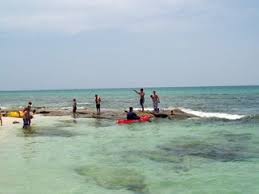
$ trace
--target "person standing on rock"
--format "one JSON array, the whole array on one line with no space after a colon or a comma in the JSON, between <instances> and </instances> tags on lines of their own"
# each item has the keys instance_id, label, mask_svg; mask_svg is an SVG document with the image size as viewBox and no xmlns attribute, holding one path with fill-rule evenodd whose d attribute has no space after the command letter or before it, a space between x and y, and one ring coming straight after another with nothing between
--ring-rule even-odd
<instances>
[{"instance_id":1,"label":"person standing on rock","mask_svg":"<svg viewBox=\"0 0 259 194\"><path fill-rule=\"evenodd\" d=\"M73 99L73 106L72 107L73 117L76 118L77 110L77 103L76 99Z\"/></svg>"},{"instance_id":2,"label":"person standing on rock","mask_svg":"<svg viewBox=\"0 0 259 194\"><path fill-rule=\"evenodd\" d=\"M153 95L150 96L152 100L153 104L154 112L159 113L159 109L158 105L160 102L159 96L156 94L156 91L153 91Z\"/></svg>"},{"instance_id":3,"label":"person standing on rock","mask_svg":"<svg viewBox=\"0 0 259 194\"><path fill-rule=\"evenodd\" d=\"M138 90L132 90L134 91L138 94L139 94L140 98L140 105L142 109L142 112L144 112L144 108L145 96L144 89L142 88L141 87L140 92L136 91Z\"/></svg>"},{"instance_id":4,"label":"person standing on rock","mask_svg":"<svg viewBox=\"0 0 259 194\"><path fill-rule=\"evenodd\" d=\"M0 123L2 127L3 121L2 123L2 118L1 107L0 110Z\"/></svg>"},{"instance_id":5,"label":"person standing on rock","mask_svg":"<svg viewBox=\"0 0 259 194\"><path fill-rule=\"evenodd\" d=\"M101 99L96 93L95 98L95 100L97 112L97 114L100 114L101 110L100 108L101 104Z\"/></svg>"}]
</instances>

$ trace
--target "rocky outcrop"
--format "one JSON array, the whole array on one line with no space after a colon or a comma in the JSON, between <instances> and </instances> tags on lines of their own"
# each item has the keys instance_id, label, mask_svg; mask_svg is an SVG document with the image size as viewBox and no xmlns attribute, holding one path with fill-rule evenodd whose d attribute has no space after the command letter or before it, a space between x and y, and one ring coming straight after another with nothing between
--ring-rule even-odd
<instances>
[{"instance_id":1,"label":"rocky outcrop","mask_svg":"<svg viewBox=\"0 0 259 194\"><path fill-rule=\"evenodd\" d=\"M102 113L97 115L95 110L85 109L78 111L76 117L79 118L87 118L106 119L115 120L123 118L127 117L125 111L113 110L107 110L100 112ZM146 112L136 111L136 113L140 116L145 115L149 115L156 118L160 118L179 119L187 119L193 117L197 117L195 116L184 112L179 109L174 109L172 110L164 110L159 113L155 113L151 111L144 111ZM45 116L67 116L72 115L71 111L69 110L54 109L50 109L42 108L44 109L39 109L34 111L34 114L39 114ZM14 111L15 110L7 110L6 113Z\"/></svg>"}]
</instances>

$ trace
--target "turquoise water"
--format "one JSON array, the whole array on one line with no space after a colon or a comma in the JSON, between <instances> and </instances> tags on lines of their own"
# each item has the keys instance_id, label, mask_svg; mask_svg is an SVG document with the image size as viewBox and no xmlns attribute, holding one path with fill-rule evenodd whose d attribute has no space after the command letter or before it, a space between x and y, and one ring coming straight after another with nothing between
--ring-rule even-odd
<instances>
[{"instance_id":1,"label":"turquoise water","mask_svg":"<svg viewBox=\"0 0 259 194\"><path fill-rule=\"evenodd\" d=\"M183 120L172 120L164 119L145 124L137 124L122 126L116 125L114 121L90 119L77 119L75 123L71 117L36 117L33 121L32 129L24 131L19 125L0 128L0 194L30 193L77 194L83 193L96 194L104 193L123 194L209 194L247 194L259 194L259 118L258 114L259 87L217 87L215 88L161 88L157 89L164 102L160 105L164 108L173 107L181 107L204 113L216 113L215 117ZM75 96L83 102L92 102L91 94L99 93L105 100L102 107L122 109L118 101L111 101L115 98L124 100L125 107L137 100L136 96L126 89L120 90L93 90L71 91L1 92L1 105L18 107L27 102L28 98L33 101L35 106L40 103L49 102L53 107L57 106L62 107L71 104L69 100ZM244 115L241 119L235 120L224 119L216 117L219 113ZM57 96L68 103L64 105ZM92 103L83 106L91 107Z\"/></svg>"},{"instance_id":2,"label":"turquoise water","mask_svg":"<svg viewBox=\"0 0 259 194\"><path fill-rule=\"evenodd\" d=\"M178 107L183 107L195 110L210 112L221 112L237 114L243 114L247 115L252 114L257 114L259 111L259 86L252 86L249 87L243 86L238 87L203 87L169 88L149 88L145 90L146 94L146 107L153 107L149 95L156 89L161 99L161 108ZM88 89L86 90L61 90L39 91L28 91L0 92L0 106L2 107L11 108L24 107L29 100L33 102L35 106L41 107L60 108L71 108L71 102L73 98L77 98L79 108L94 108L94 95L97 94L101 96L103 101L102 107L109 109L124 109L130 106L138 107L138 96L130 89Z\"/></svg>"}]
</instances>

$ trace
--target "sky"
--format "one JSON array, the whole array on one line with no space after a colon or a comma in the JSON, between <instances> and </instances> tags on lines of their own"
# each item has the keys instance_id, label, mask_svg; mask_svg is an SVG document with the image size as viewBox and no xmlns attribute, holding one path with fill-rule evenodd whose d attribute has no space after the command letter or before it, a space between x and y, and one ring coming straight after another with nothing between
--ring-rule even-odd
<instances>
[{"instance_id":1,"label":"sky","mask_svg":"<svg viewBox=\"0 0 259 194\"><path fill-rule=\"evenodd\" d=\"M154 87L248 85L259 85L259 1L254 0L139 0L9 0L0 2L0 90L67 89L99 88Z\"/></svg>"}]
</instances>

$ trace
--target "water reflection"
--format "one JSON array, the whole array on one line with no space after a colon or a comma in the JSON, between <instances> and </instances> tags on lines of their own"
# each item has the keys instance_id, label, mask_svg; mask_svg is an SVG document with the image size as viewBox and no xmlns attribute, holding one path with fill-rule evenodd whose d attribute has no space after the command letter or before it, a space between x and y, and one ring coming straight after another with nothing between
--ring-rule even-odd
<instances>
[{"instance_id":1,"label":"water reflection","mask_svg":"<svg viewBox=\"0 0 259 194\"><path fill-rule=\"evenodd\" d=\"M25 142L23 146L22 157L28 162L29 162L34 158L36 157L37 152L35 146L38 142L37 142L33 140L33 141L30 139L25 139Z\"/></svg>"}]
</instances>

